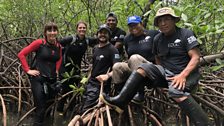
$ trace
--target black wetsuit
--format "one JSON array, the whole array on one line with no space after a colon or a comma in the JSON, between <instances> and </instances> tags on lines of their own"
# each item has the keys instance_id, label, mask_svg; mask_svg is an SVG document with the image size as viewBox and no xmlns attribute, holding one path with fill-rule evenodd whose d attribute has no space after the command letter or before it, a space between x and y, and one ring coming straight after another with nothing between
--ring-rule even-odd
<instances>
[{"instance_id":1,"label":"black wetsuit","mask_svg":"<svg viewBox=\"0 0 224 126\"><path fill-rule=\"evenodd\" d=\"M72 91L72 88L69 87L69 85L74 85L79 86L79 83L81 79L80 73L81 75L81 63L86 51L88 47L88 46L92 46L96 44L97 40L93 38L87 37L89 38L85 37L84 39L80 39L78 35L72 35L74 36L69 36L64 38L60 40L60 42L63 47L63 55L62 66L60 70L60 76L61 80L64 79L68 79L63 83L63 87L62 94L64 94L70 91ZM61 99L58 103L57 111L62 112L64 107L64 104L66 101L67 96L65 98ZM67 78L63 75L66 71L70 76L70 78ZM73 71L72 76L71 73L70 75L71 71ZM73 106L72 104L71 107Z\"/></svg>"}]
</instances>

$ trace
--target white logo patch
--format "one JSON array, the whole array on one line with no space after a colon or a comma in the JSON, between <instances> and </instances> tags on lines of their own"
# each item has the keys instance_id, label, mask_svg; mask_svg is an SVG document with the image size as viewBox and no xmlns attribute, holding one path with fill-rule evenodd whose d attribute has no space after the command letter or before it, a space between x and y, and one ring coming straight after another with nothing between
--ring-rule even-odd
<instances>
[{"instance_id":1,"label":"white logo patch","mask_svg":"<svg viewBox=\"0 0 224 126\"><path fill-rule=\"evenodd\" d=\"M149 40L151 37L150 36L146 36L144 40L140 40L139 43L139 44L149 42Z\"/></svg>"},{"instance_id":2,"label":"white logo patch","mask_svg":"<svg viewBox=\"0 0 224 126\"><path fill-rule=\"evenodd\" d=\"M151 37L150 36L146 36L145 39L150 39Z\"/></svg>"},{"instance_id":3,"label":"white logo patch","mask_svg":"<svg viewBox=\"0 0 224 126\"><path fill-rule=\"evenodd\" d=\"M114 37L115 41L118 37L116 36Z\"/></svg>"},{"instance_id":4,"label":"white logo patch","mask_svg":"<svg viewBox=\"0 0 224 126\"><path fill-rule=\"evenodd\" d=\"M120 59L120 55L118 54L113 55L115 56L115 59Z\"/></svg>"},{"instance_id":5,"label":"white logo patch","mask_svg":"<svg viewBox=\"0 0 224 126\"><path fill-rule=\"evenodd\" d=\"M182 41L179 39L177 39L173 42L176 43L180 43Z\"/></svg>"},{"instance_id":6,"label":"white logo patch","mask_svg":"<svg viewBox=\"0 0 224 126\"><path fill-rule=\"evenodd\" d=\"M100 59L104 58L104 56L102 55L100 55Z\"/></svg>"},{"instance_id":7,"label":"white logo patch","mask_svg":"<svg viewBox=\"0 0 224 126\"><path fill-rule=\"evenodd\" d=\"M188 43L190 44L195 41L197 40L195 36L189 36L191 37L187 38Z\"/></svg>"}]
</instances>

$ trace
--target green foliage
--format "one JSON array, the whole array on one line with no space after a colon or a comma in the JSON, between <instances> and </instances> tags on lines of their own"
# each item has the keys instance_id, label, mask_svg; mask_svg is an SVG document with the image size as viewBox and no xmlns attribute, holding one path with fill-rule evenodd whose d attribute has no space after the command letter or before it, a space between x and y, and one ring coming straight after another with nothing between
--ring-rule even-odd
<instances>
[{"instance_id":1,"label":"green foliage","mask_svg":"<svg viewBox=\"0 0 224 126\"><path fill-rule=\"evenodd\" d=\"M162 6L169 6L173 7L182 20L178 24L179 26L188 28L194 31L198 38L198 40L201 44L202 51L204 55L219 52L223 48L223 44L224 38L223 39L224 23L223 8L224 2L223 0L207 1L200 1L191 0L177 1L180 3L174 3L167 0L163 0L163 2L158 0L150 6L151 10L145 13L142 12L149 1L147 0L86 0L74 0L70 1L60 0L51 1L41 0L36 1L26 0L5 0L0 2L0 7L1 11L0 16L1 26L0 31L3 38L14 38L24 36L38 37L42 37L43 27L45 23L51 20L56 21L59 26L60 30L60 36L65 36L69 34L73 34L75 31L75 27L76 23L80 20L86 21L88 24L88 34L93 35L100 24L105 23L105 17L108 12L116 12L119 21L117 25L127 31L128 31L127 24L127 16L136 15L144 16L149 15L148 24L147 29L156 29L153 25L153 21L156 11Z\"/></svg>"},{"instance_id":2,"label":"green foliage","mask_svg":"<svg viewBox=\"0 0 224 126\"><path fill-rule=\"evenodd\" d=\"M156 11L162 6L167 6L171 7L175 10L176 14L180 16L181 20L178 24L178 26L188 28L192 30L193 30L196 35L201 46L202 51L203 55L211 54L219 52L223 49L224 37L223 39L224 23L224 18L223 14L224 10L222 6L219 5L224 5L224 3L222 0L210 1L202 1L188 0L184 0L186 1L181 1L177 4L172 4L165 2L161 2L157 1L150 7L153 9L145 13L145 15L150 14L152 17L149 18L149 22L153 22L153 15L154 17ZM153 29L153 26L148 27L152 29Z\"/></svg>"},{"instance_id":3,"label":"green foliage","mask_svg":"<svg viewBox=\"0 0 224 126\"><path fill-rule=\"evenodd\" d=\"M82 95L83 95L83 94L85 90L83 85L80 87L79 87L75 85L69 85L70 88L72 88L74 93L78 93Z\"/></svg>"},{"instance_id":4,"label":"green foliage","mask_svg":"<svg viewBox=\"0 0 224 126\"><path fill-rule=\"evenodd\" d=\"M81 93L79 94L83 95L85 89L84 88L85 85L88 80L89 79L86 79L85 75L80 74L82 75L81 76L76 74L75 75L75 70L80 69L79 67L78 69L78 66L74 64L74 63L71 59L70 57L69 59L69 63L66 64L65 67L73 67L71 71L67 71L62 74L63 78L61 81L62 84L68 84L69 80L71 79L78 78L82 78L81 82L79 83L81 84L77 84L75 83L69 84L69 87L73 89L74 93Z\"/></svg>"},{"instance_id":5,"label":"green foliage","mask_svg":"<svg viewBox=\"0 0 224 126\"><path fill-rule=\"evenodd\" d=\"M217 71L221 69L222 68L224 68L224 60L218 59L216 59L216 63L219 65L215 66L214 65L211 69L213 70L211 71Z\"/></svg>"},{"instance_id":6,"label":"green foliage","mask_svg":"<svg viewBox=\"0 0 224 126\"><path fill-rule=\"evenodd\" d=\"M205 54L209 54L219 52L223 45L224 38L222 37L224 29L223 19L224 21L224 16L221 15L224 11L224 9L220 6L220 2L224 3L218 0L216 1L194 1L190 0L187 2L183 2L179 5L174 7L175 9L181 16L182 21L178 24L180 25L190 29L194 31L198 38L198 40L201 44L202 52Z\"/></svg>"}]
</instances>

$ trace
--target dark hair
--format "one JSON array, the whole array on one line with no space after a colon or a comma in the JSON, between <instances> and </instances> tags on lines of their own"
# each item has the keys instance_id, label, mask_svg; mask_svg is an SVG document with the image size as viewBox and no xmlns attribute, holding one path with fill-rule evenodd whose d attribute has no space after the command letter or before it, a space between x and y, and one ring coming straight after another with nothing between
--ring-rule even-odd
<instances>
[{"instance_id":1,"label":"dark hair","mask_svg":"<svg viewBox=\"0 0 224 126\"><path fill-rule=\"evenodd\" d=\"M87 23L83 21L79 21L76 25L76 30L80 24L84 24L86 27L87 29Z\"/></svg>"},{"instance_id":2,"label":"dark hair","mask_svg":"<svg viewBox=\"0 0 224 126\"><path fill-rule=\"evenodd\" d=\"M104 24L102 25L101 25L98 27L97 34L102 30L104 29L107 30L107 31L110 37L112 33L111 32L110 28L105 24Z\"/></svg>"},{"instance_id":3,"label":"dark hair","mask_svg":"<svg viewBox=\"0 0 224 126\"><path fill-rule=\"evenodd\" d=\"M111 12L106 15L106 19L108 19L110 17L116 18L114 19L118 22L116 14L113 12Z\"/></svg>"},{"instance_id":4,"label":"dark hair","mask_svg":"<svg viewBox=\"0 0 224 126\"><path fill-rule=\"evenodd\" d=\"M44 35L45 39L47 39L46 34L47 31L53 29L57 30L58 31L59 31L58 28L57 24L53 22L49 22L45 24L44 31Z\"/></svg>"}]
</instances>

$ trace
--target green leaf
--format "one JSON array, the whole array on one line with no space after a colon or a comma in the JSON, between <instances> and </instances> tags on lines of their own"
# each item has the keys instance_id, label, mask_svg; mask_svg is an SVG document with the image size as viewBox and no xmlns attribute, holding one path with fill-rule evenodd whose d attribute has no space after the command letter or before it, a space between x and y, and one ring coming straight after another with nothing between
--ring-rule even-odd
<instances>
[{"instance_id":1,"label":"green leaf","mask_svg":"<svg viewBox=\"0 0 224 126\"><path fill-rule=\"evenodd\" d=\"M81 81L80 82L80 83L85 84L87 83L88 79L87 77L83 77Z\"/></svg>"},{"instance_id":2,"label":"green leaf","mask_svg":"<svg viewBox=\"0 0 224 126\"><path fill-rule=\"evenodd\" d=\"M224 64L217 66L213 66L212 69L212 71L216 71L224 67Z\"/></svg>"},{"instance_id":3,"label":"green leaf","mask_svg":"<svg viewBox=\"0 0 224 126\"><path fill-rule=\"evenodd\" d=\"M204 42L199 38L197 38L197 41L201 44Z\"/></svg>"},{"instance_id":4,"label":"green leaf","mask_svg":"<svg viewBox=\"0 0 224 126\"><path fill-rule=\"evenodd\" d=\"M72 64L70 63L66 63L65 67L70 66Z\"/></svg>"},{"instance_id":5,"label":"green leaf","mask_svg":"<svg viewBox=\"0 0 224 126\"><path fill-rule=\"evenodd\" d=\"M192 27L193 25L190 23L184 23L185 27L186 26Z\"/></svg>"},{"instance_id":6,"label":"green leaf","mask_svg":"<svg viewBox=\"0 0 224 126\"><path fill-rule=\"evenodd\" d=\"M183 12L181 15L181 19L185 21L183 22L187 22L188 19L187 14L186 16Z\"/></svg>"},{"instance_id":7,"label":"green leaf","mask_svg":"<svg viewBox=\"0 0 224 126\"><path fill-rule=\"evenodd\" d=\"M64 79L63 79L60 81L62 84L69 79L66 78Z\"/></svg>"},{"instance_id":8,"label":"green leaf","mask_svg":"<svg viewBox=\"0 0 224 126\"><path fill-rule=\"evenodd\" d=\"M151 10L148 11L143 15L144 17L148 15L153 11Z\"/></svg>"},{"instance_id":9,"label":"green leaf","mask_svg":"<svg viewBox=\"0 0 224 126\"><path fill-rule=\"evenodd\" d=\"M70 76L72 76L73 75L75 71L74 72L74 68L72 68L72 70L70 72Z\"/></svg>"},{"instance_id":10,"label":"green leaf","mask_svg":"<svg viewBox=\"0 0 224 126\"><path fill-rule=\"evenodd\" d=\"M205 19L211 16L212 14L211 13L207 13L204 17Z\"/></svg>"},{"instance_id":11,"label":"green leaf","mask_svg":"<svg viewBox=\"0 0 224 126\"><path fill-rule=\"evenodd\" d=\"M215 33L219 34L223 33L224 30L223 29L219 29L218 31L217 29Z\"/></svg>"},{"instance_id":12,"label":"green leaf","mask_svg":"<svg viewBox=\"0 0 224 126\"><path fill-rule=\"evenodd\" d=\"M70 78L70 76L68 72L66 72L61 75L65 78Z\"/></svg>"},{"instance_id":13,"label":"green leaf","mask_svg":"<svg viewBox=\"0 0 224 126\"><path fill-rule=\"evenodd\" d=\"M219 65L223 64L223 61L219 58L215 59L215 60Z\"/></svg>"},{"instance_id":14,"label":"green leaf","mask_svg":"<svg viewBox=\"0 0 224 126\"><path fill-rule=\"evenodd\" d=\"M71 84L71 85L68 86L74 90L78 88L76 86Z\"/></svg>"}]
</instances>

